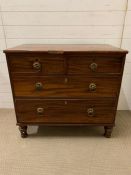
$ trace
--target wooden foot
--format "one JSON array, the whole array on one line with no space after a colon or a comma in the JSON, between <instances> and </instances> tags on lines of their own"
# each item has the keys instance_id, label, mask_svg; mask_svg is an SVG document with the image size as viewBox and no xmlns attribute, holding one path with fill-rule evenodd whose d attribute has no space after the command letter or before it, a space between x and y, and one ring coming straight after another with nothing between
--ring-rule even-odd
<instances>
[{"instance_id":1,"label":"wooden foot","mask_svg":"<svg viewBox=\"0 0 131 175\"><path fill-rule=\"evenodd\" d=\"M26 138L28 136L27 131L27 126L19 126L19 128L21 135L22 138Z\"/></svg>"},{"instance_id":2,"label":"wooden foot","mask_svg":"<svg viewBox=\"0 0 131 175\"><path fill-rule=\"evenodd\" d=\"M105 131L104 135L106 138L110 138L112 133L113 127L114 126L106 126L104 127Z\"/></svg>"}]
</instances>

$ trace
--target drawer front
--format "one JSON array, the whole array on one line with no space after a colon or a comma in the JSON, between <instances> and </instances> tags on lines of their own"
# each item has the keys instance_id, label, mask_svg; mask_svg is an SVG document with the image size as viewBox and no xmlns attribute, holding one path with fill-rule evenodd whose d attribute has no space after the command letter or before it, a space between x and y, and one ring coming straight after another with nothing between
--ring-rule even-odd
<instances>
[{"instance_id":1,"label":"drawer front","mask_svg":"<svg viewBox=\"0 0 131 175\"><path fill-rule=\"evenodd\" d=\"M87 56L82 57L74 56L70 56L68 60L68 74L86 74L90 75L99 74L121 74L122 72L122 58L112 58L108 56L109 57L103 56L99 57L95 56L94 57L90 56L91 57Z\"/></svg>"},{"instance_id":2,"label":"drawer front","mask_svg":"<svg viewBox=\"0 0 131 175\"><path fill-rule=\"evenodd\" d=\"M116 97L119 88L120 82L120 78L118 77L91 77L82 77L78 76L58 77L53 77L49 76L51 77L14 77L13 80L13 84L15 96L20 97L49 97L47 98L54 97L58 97L79 98L96 97Z\"/></svg>"},{"instance_id":3,"label":"drawer front","mask_svg":"<svg viewBox=\"0 0 131 175\"><path fill-rule=\"evenodd\" d=\"M44 54L34 55L36 54L30 55L25 55L23 54L17 55L18 54L11 56L10 55L8 59L9 61L11 73L17 75L42 75L59 74L64 74L65 72L65 63L63 55Z\"/></svg>"},{"instance_id":4,"label":"drawer front","mask_svg":"<svg viewBox=\"0 0 131 175\"><path fill-rule=\"evenodd\" d=\"M113 99L109 100L105 100L101 99L101 100L54 100L16 100L16 106L17 116L18 122L33 123L37 122L40 123L113 123L114 119L115 106L115 102Z\"/></svg>"},{"instance_id":5,"label":"drawer front","mask_svg":"<svg viewBox=\"0 0 131 175\"><path fill-rule=\"evenodd\" d=\"M46 53L32 54L23 54L21 53L19 54L10 55L8 58L10 66L11 73L17 75L29 75L33 76L40 75L61 75L65 74L72 75L83 75L108 74L121 74L122 72L122 65L123 59L119 57L109 57L109 55L106 56L92 55L89 56L87 53L87 56L82 54L75 55L75 54L71 55L65 54L50 54Z\"/></svg>"}]
</instances>

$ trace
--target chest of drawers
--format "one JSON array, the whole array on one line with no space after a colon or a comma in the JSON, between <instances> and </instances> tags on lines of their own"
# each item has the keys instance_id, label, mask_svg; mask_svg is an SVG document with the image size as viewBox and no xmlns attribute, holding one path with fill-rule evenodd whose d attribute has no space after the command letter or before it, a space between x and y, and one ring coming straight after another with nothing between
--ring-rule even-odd
<instances>
[{"instance_id":1,"label":"chest of drawers","mask_svg":"<svg viewBox=\"0 0 131 175\"><path fill-rule=\"evenodd\" d=\"M87 125L104 126L105 130L105 136L110 138L112 130L115 123L115 118L121 83L125 59L127 51L108 45L48 45L31 44L27 45L23 45L13 48L5 50L11 83L15 108L17 124L19 127L22 137L27 137L27 125L55 125L59 126L64 125L64 126L73 125L71 126L80 125L82 126Z\"/></svg>"}]
</instances>

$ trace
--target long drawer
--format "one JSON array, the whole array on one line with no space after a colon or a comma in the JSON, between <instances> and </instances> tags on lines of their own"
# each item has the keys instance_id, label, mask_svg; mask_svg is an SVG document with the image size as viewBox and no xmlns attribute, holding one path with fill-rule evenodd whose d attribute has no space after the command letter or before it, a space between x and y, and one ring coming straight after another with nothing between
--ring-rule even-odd
<instances>
[{"instance_id":1,"label":"long drawer","mask_svg":"<svg viewBox=\"0 0 131 175\"><path fill-rule=\"evenodd\" d=\"M115 107L115 103L114 99L109 99L89 100L68 100L70 99L60 100L56 99L56 100L51 99L51 100L22 100L20 99L15 101L16 105L17 117L18 122L33 123L88 123L92 124L103 123L111 123L114 121Z\"/></svg>"},{"instance_id":2,"label":"long drawer","mask_svg":"<svg viewBox=\"0 0 131 175\"><path fill-rule=\"evenodd\" d=\"M62 75L66 74L71 75L78 75L78 74L82 75L87 74L85 75L105 74L121 74L122 72L122 58L114 56L104 55L93 55L89 54L85 55L81 54L71 54L73 55L65 54L46 54L48 53L38 54L24 54L20 53L22 54L14 54L9 56L8 61L9 59L10 69L12 74L34 76L39 75Z\"/></svg>"},{"instance_id":3,"label":"long drawer","mask_svg":"<svg viewBox=\"0 0 131 175\"><path fill-rule=\"evenodd\" d=\"M85 77L77 76L57 77L46 76L42 77L21 77L17 76L15 77L14 77L12 82L13 82L14 93L16 97L42 97L46 98L57 97L76 98L101 97L116 97L119 89L120 83L120 77Z\"/></svg>"}]
</instances>

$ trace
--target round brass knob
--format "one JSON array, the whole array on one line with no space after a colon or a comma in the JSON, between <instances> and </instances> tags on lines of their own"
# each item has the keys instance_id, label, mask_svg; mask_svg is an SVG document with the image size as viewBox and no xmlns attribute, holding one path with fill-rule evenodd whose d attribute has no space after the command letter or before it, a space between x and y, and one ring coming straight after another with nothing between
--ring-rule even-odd
<instances>
[{"instance_id":1,"label":"round brass knob","mask_svg":"<svg viewBox=\"0 0 131 175\"><path fill-rule=\"evenodd\" d=\"M41 68L41 64L37 61L33 63L33 68L37 70L40 70Z\"/></svg>"},{"instance_id":2,"label":"round brass knob","mask_svg":"<svg viewBox=\"0 0 131 175\"><path fill-rule=\"evenodd\" d=\"M44 108L40 107L38 107L37 110L37 114L40 114L38 115L43 114L44 110Z\"/></svg>"},{"instance_id":3,"label":"round brass knob","mask_svg":"<svg viewBox=\"0 0 131 175\"><path fill-rule=\"evenodd\" d=\"M90 68L92 71L96 71L96 70L98 66L96 63L92 63L90 64Z\"/></svg>"},{"instance_id":4,"label":"round brass knob","mask_svg":"<svg viewBox=\"0 0 131 175\"><path fill-rule=\"evenodd\" d=\"M68 82L68 78L65 78L64 81L66 85Z\"/></svg>"},{"instance_id":5,"label":"round brass knob","mask_svg":"<svg viewBox=\"0 0 131 175\"><path fill-rule=\"evenodd\" d=\"M96 89L96 84L94 83L90 83L89 86L89 90L91 91L95 91Z\"/></svg>"},{"instance_id":6,"label":"round brass knob","mask_svg":"<svg viewBox=\"0 0 131 175\"><path fill-rule=\"evenodd\" d=\"M94 109L92 108L88 108L87 111L87 113L89 117L93 117L94 115Z\"/></svg>"},{"instance_id":7,"label":"round brass knob","mask_svg":"<svg viewBox=\"0 0 131 175\"><path fill-rule=\"evenodd\" d=\"M43 84L41 82L37 82L35 85L36 90L42 90L43 88Z\"/></svg>"},{"instance_id":8,"label":"round brass knob","mask_svg":"<svg viewBox=\"0 0 131 175\"><path fill-rule=\"evenodd\" d=\"M67 105L67 101L65 99L64 104Z\"/></svg>"}]
</instances>

